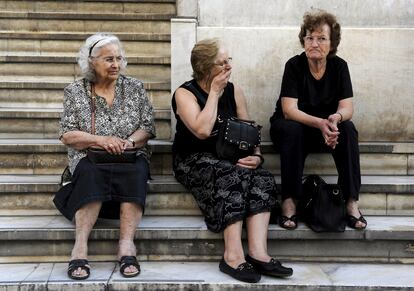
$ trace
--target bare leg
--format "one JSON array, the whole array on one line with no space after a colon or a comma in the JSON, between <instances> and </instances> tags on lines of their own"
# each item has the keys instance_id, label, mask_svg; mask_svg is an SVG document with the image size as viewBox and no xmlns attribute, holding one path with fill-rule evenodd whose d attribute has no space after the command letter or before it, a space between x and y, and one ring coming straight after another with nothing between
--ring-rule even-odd
<instances>
[{"instance_id":1,"label":"bare leg","mask_svg":"<svg viewBox=\"0 0 414 291\"><path fill-rule=\"evenodd\" d=\"M136 256L136 248L134 242L134 238L137 226L139 225L142 215L142 207L135 203L124 202L126 203L121 203L120 216L120 234L118 254L118 260L123 256ZM133 273L137 272L137 268L133 266L125 268L125 273Z\"/></svg>"},{"instance_id":2,"label":"bare leg","mask_svg":"<svg viewBox=\"0 0 414 291\"><path fill-rule=\"evenodd\" d=\"M238 221L234 223L229 225L225 228L223 233L225 246L224 257L225 262L233 268L237 268L241 264L245 262L244 254L243 249L241 238L242 232L242 221Z\"/></svg>"},{"instance_id":3,"label":"bare leg","mask_svg":"<svg viewBox=\"0 0 414 291\"><path fill-rule=\"evenodd\" d=\"M284 200L282 204L282 215L287 217L290 218L291 216L296 214L296 206L292 198L288 198ZM294 227L295 225L295 223L293 221L289 220L284 223L284 225L287 227Z\"/></svg>"},{"instance_id":4,"label":"bare leg","mask_svg":"<svg viewBox=\"0 0 414 291\"><path fill-rule=\"evenodd\" d=\"M76 259L87 259L88 248L87 245L89 236L92 229L98 217L102 202L98 201L99 202L92 202L85 205L76 212L75 217L76 234L75 235L75 243L71 255L71 260ZM72 272L74 276L86 276L86 271L79 268Z\"/></svg>"},{"instance_id":5,"label":"bare leg","mask_svg":"<svg viewBox=\"0 0 414 291\"><path fill-rule=\"evenodd\" d=\"M264 262L269 262L271 258L268 254L267 249L267 240L268 228L270 216L270 212L265 212L253 215L246 219L247 224L248 248L249 255L255 259Z\"/></svg>"},{"instance_id":6,"label":"bare leg","mask_svg":"<svg viewBox=\"0 0 414 291\"><path fill-rule=\"evenodd\" d=\"M361 214L360 214L357 201L351 198L350 198L347 203L347 210L348 214L354 216L354 217L359 218ZM360 221L358 221L355 225L356 228L362 228L366 227L366 224Z\"/></svg>"}]
</instances>

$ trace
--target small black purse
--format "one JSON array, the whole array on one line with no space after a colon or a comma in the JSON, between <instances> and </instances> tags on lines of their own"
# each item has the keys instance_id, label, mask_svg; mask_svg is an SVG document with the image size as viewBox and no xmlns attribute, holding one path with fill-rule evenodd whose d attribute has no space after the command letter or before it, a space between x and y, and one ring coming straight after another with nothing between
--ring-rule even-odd
<instances>
[{"instance_id":1,"label":"small black purse","mask_svg":"<svg viewBox=\"0 0 414 291\"><path fill-rule=\"evenodd\" d=\"M87 152L87 156L90 161L96 164L120 163L135 163L136 161L136 157L137 151L134 149L127 149L119 155L115 154L111 154L106 151L106 150L98 148L88 148Z\"/></svg>"},{"instance_id":2,"label":"small black purse","mask_svg":"<svg viewBox=\"0 0 414 291\"><path fill-rule=\"evenodd\" d=\"M344 232L346 225L346 216L345 201L343 197L342 192L339 186L335 184L327 184L319 175L310 175L305 177L303 183L303 198L300 202L299 207L300 215L303 221L315 232Z\"/></svg>"},{"instance_id":3,"label":"small black purse","mask_svg":"<svg viewBox=\"0 0 414 291\"><path fill-rule=\"evenodd\" d=\"M222 159L226 159L234 163L239 159L253 154L254 148L260 145L261 141L261 126L250 120L244 120L234 117L223 120L218 119L220 124L216 146L217 156Z\"/></svg>"},{"instance_id":4,"label":"small black purse","mask_svg":"<svg viewBox=\"0 0 414 291\"><path fill-rule=\"evenodd\" d=\"M137 149L128 149L124 150L121 154L112 154L103 149L99 148L87 148L87 156L90 161L96 164L122 163L135 163L137 159ZM91 109L91 134L95 135L95 112L96 104L95 106L96 99L93 85L92 84Z\"/></svg>"}]
</instances>

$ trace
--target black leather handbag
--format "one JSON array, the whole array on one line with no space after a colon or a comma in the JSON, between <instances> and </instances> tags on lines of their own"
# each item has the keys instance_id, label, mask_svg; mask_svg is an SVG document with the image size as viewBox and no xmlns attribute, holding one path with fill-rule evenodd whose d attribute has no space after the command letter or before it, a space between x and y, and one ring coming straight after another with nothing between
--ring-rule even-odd
<instances>
[{"instance_id":1,"label":"black leather handbag","mask_svg":"<svg viewBox=\"0 0 414 291\"><path fill-rule=\"evenodd\" d=\"M310 175L305 177L303 183L303 198L300 202L299 206L300 216L303 221L315 232L341 232L345 231L346 223L346 212L345 201L343 197L342 192L339 186L335 184L327 184L319 175Z\"/></svg>"},{"instance_id":2,"label":"black leather handbag","mask_svg":"<svg viewBox=\"0 0 414 291\"><path fill-rule=\"evenodd\" d=\"M135 163L136 161L136 157L137 151L134 149L128 149L118 155L116 154L111 154L106 151L106 150L95 148L88 148L87 152L87 156L90 161L95 163L96 164L119 163Z\"/></svg>"},{"instance_id":3,"label":"black leather handbag","mask_svg":"<svg viewBox=\"0 0 414 291\"><path fill-rule=\"evenodd\" d=\"M234 117L223 120L218 119L220 124L216 146L216 151L219 158L226 159L234 163L239 159L253 154L254 148L260 145L261 141L261 126L250 120L244 120Z\"/></svg>"},{"instance_id":4,"label":"black leather handbag","mask_svg":"<svg viewBox=\"0 0 414 291\"><path fill-rule=\"evenodd\" d=\"M137 149L128 149L124 150L121 154L112 154L103 149L99 148L87 148L87 156L90 161L96 164L122 163L135 163L137 159ZM93 85L92 85L91 108L91 134L95 135L95 110L96 106L95 105L96 99Z\"/></svg>"}]
</instances>

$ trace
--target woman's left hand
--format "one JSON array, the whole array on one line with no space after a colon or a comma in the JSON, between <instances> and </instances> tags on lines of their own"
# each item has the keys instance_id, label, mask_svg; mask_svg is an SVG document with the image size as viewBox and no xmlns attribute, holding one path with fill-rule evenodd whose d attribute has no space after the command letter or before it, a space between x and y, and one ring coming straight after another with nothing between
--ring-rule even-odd
<instances>
[{"instance_id":1,"label":"woman's left hand","mask_svg":"<svg viewBox=\"0 0 414 291\"><path fill-rule=\"evenodd\" d=\"M237 165L242 167L251 169L255 169L261 164L261 160L260 157L256 156L247 156L247 157L239 159L237 162Z\"/></svg>"}]
</instances>

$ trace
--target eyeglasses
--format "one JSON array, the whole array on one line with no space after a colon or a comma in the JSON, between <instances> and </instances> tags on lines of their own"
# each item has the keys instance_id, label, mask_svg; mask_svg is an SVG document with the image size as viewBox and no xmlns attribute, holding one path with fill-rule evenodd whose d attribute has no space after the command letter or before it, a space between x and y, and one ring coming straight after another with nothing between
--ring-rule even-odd
<instances>
[{"instance_id":1,"label":"eyeglasses","mask_svg":"<svg viewBox=\"0 0 414 291\"><path fill-rule=\"evenodd\" d=\"M306 36L305 35L304 40L307 44L312 44L315 39L318 44L323 44L329 41L329 39L325 37L321 36L323 37L321 37Z\"/></svg>"},{"instance_id":2,"label":"eyeglasses","mask_svg":"<svg viewBox=\"0 0 414 291\"><path fill-rule=\"evenodd\" d=\"M117 63L121 63L121 62L125 61L125 58L121 56L115 56L117 57L111 56L107 56L109 57L92 57L98 59L102 59L104 62L112 65L116 61Z\"/></svg>"},{"instance_id":3,"label":"eyeglasses","mask_svg":"<svg viewBox=\"0 0 414 291\"><path fill-rule=\"evenodd\" d=\"M223 67L229 65L231 65L232 61L232 57L230 57L226 59L221 63L215 63L213 64L219 66Z\"/></svg>"}]
</instances>

